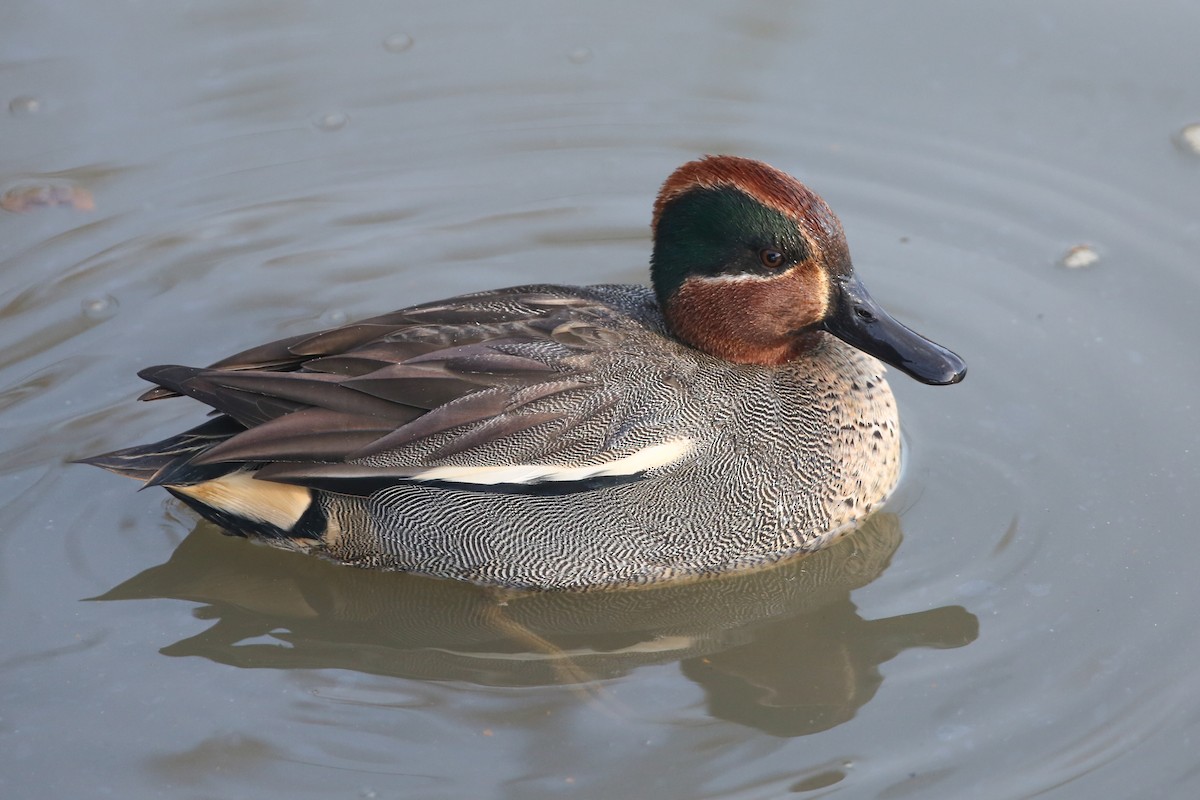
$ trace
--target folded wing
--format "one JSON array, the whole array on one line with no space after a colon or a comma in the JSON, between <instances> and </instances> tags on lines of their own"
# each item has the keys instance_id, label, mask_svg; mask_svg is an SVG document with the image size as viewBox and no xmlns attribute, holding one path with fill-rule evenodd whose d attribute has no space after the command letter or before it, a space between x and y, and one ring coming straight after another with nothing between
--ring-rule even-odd
<instances>
[{"instance_id":1,"label":"folded wing","mask_svg":"<svg viewBox=\"0 0 1200 800\"><path fill-rule=\"evenodd\" d=\"M563 287L534 286L485 292L415 307L314 334L292 337L247 350L204 368L157 366L142 371L140 376L158 385L141 399L186 395L205 403L230 420L222 429L233 433L187 458L187 467L207 476L216 465L248 465L258 478L350 493L365 493L399 481L435 481L486 486L587 481L598 478L631 476L686 458L692 443L682 435L646 436L644 399L624 397L612 381L602 380L629 333L628 324L593 292ZM176 480L187 471L175 462L169 471Z\"/></svg>"}]
</instances>

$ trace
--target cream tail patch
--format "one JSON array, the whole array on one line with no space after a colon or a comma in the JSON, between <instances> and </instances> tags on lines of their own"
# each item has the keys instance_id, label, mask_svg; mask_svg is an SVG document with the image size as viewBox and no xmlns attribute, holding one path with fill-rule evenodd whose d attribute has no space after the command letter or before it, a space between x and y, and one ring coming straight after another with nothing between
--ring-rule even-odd
<instances>
[{"instance_id":1,"label":"cream tail patch","mask_svg":"<svg viewBox=\"0 0 1200 800\"><path fill-rule=\"evenodd\" d=\"M251 472L241 471L193 485L170 485L172 490L193 498L211 507L237 517L271 525L284 531L290 531L308 509L312 501L312 495L309 488L255 479Z\"/></svg>"}]
</instances>

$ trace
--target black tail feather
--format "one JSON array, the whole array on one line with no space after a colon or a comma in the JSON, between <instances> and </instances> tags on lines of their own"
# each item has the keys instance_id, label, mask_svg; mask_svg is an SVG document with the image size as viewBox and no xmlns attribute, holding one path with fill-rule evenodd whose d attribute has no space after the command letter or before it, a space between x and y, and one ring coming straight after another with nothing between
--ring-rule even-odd
<instances>
[{"instance_id":1,"label":"black tail feather","mask_svg":"<svg viewBox=\"0 0 1200 800\"><path fill-rule=\"evenodd\" d=\"M231 463L205 466L190 466L189 463L194 456L245 430L243 426L227 416L220 416L175 436L153 443L131 447L81 459L76 462L100 467L114 473L141 481L147 486L158 485L169 482L180 485L202 482L226 473L237 467Z\"/></svg>"}]
</instances>

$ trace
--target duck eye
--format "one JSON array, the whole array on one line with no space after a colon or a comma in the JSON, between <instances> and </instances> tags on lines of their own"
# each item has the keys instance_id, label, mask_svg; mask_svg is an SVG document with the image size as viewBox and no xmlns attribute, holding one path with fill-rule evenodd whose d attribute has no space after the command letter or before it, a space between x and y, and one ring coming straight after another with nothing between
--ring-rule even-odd
<instances>
[{"instance_id":1,"label":"duck eye","mask_svg":"<svg viewBox=\"0 0 1200 800\"><path fill-rule=\"evenodd\" d=\"M780 251L770 248L765 248L759 252L760 261L764 267L771 269L778 269L784 265L785 259L783 255Z\"/></svg>"}]
</instances>

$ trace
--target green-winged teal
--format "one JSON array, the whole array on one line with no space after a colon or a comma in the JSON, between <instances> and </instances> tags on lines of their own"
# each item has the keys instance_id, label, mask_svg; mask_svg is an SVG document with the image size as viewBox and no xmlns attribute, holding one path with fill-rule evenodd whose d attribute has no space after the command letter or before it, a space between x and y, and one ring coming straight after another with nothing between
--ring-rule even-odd
<instances>
[{"instance_id":1,"label":"green-winged teal","mask_svg":"<svg viewBox=\"0 0 1200 800\"><path fill-rule=\"evenodd\" d=\"M855 275L840 222L822 199L792 177L758 161L720 155L689 162L664 183L653 210L652 290L631 285L527 286L470 294L256 347L203 368L158 365L139 374L157 386L141 399L188 395L220 412L213 420L170 439L87 459L91 463L165 488L206 517L233 532L359 566L405 570L483 583L532 588L576 588L641 583L728 570L819 548L853 527L879 506L895 486L901 465L898 415L878 358L925 384L955 384L966 367L956 355L907 329L875 304Z\"/></svg>"}]
</instances>

